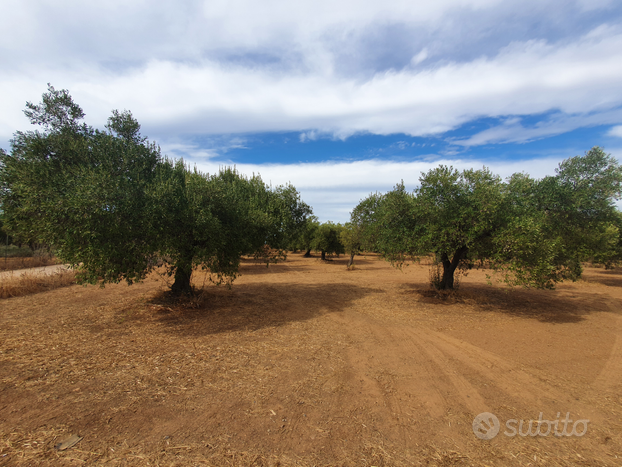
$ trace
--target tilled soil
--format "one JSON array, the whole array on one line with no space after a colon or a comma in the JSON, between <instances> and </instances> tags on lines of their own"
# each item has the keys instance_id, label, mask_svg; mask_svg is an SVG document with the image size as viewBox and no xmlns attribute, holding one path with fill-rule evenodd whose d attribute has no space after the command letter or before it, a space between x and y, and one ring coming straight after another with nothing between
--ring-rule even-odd
<instances>
[{"instance_id":1,"label":"tilled soil","mask_svg":"<svg viewBox=\"0 0 622 467\"><path fill-rule=\"evenodd\" d=\"M399 271L375 256L357 257L353 271L347 271L344 258L326 262L294 254L284 263L267 267L247 261L232 288L206 286L203 296L177 303L168 298L164 279L156 275L138 285L71 287L0 301L0 465L301 465L387 466L399 465L622 465L622 270L588 269L580 282L563 284L553 291L513 289L487 284L486 271L470 271L455 294L437 294L428 287L428 266L414 264ZM497 437L479 440L473 429L473 419L482 412L493 413L501 423ZM83 439L64 451L54 447L74 434ZM554 436L556 419L558 433L586 432L583 436ZM203 273L197 272L194 279L198 287L207 282Z\"/></svg>"}]
</instances>

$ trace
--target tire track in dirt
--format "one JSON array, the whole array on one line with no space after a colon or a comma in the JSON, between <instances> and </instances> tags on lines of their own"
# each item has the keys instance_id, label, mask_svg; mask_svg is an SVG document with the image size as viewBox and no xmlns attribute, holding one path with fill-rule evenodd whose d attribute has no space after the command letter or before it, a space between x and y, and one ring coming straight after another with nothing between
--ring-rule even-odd
<instances>
[{"instance_id":1,"label":"tire track in dirt","mask_svg":"<svg viewBox=\"0 0 622 467\"><path fill-rule=\"evenodd\" d=\"M427 355L450 382L457 393L460 400L465 407L474 414L489 411L489 408L484 399L479 392L460 371L448 356L440 350L438 346L430 345L430 341L422 339L418 342L410 337L407 331L404 335L406 343L410 339L415 345L421 349L423 355ZM426 345L422 345L421 342L426 342Z\"/></svg>"},{"instance_id":2,"label":"tire track in dirt","mask_svg":"<svg viewBox=\"0 0 622 467\"><path fill-rule=\"evenodd\" d=\"M378 349L386 349L385 353L380 355L383 360L380 366L386 370L392 370L398 373L412 375L401 379L410 380L411 384L408 388L424 402L432 417L442 417L450 406L455 405L457 400L469 410L478 413L487 408L487 404L472 383L459 370L459 366L454 363L454 357L446 355L441 348L425 337L425 333L412 331L406 328L388 325L363 314L349 317L358 320L357 326L370 330L376 339L368 347L378 353ZM347 326L351 333L355 327L350 319Z\"/></svg>"},{"instance_id":3,"label":"tire track in dirt","mask_svg":"<svg viewBox=\"0 0 622 467\"><path fill-rule=\"evenodd\" d=\"M412 445L412 439L429 439L440 434L449 439L451 434L452 413L462 412L465 406L476 410L485 405L482 398L469 381L457 372L448 372L444 367L445 361L433 350L427 350L401 329L376 320L362 313L350 311L331 318L337 321L338 326L346 330L354 344L347 349L347 361L350 367L350 391L356 393L361 406L367 407L378 432L403 446Z\"/></svg>"},{"instance_id":4,"label":"tire track in dirt","mask_svg":"<svg viewBox=\"0 0 622 467\"><path fill-rule=\"evenodd\" d=\"M559 388L548 382L544 382L537 376L530 374L526 369L518 368L515 364L481 348L439 332L427 329L425 333L417 330L409 331L416 338L427 343L428 348L435 348L452 359L454 367L457 371L464 373L467 367L476 373L477 382L480 387L485 384L498 389L498 395L494 395L494 400L489 401L489 405L494 406L503 405L503 397L509 397L513 402L512 406L521 407L527 413L533 413L534 409L538 412L545 412L547 408L553 408L552 413L561 410L569 411L595 422L603 422L603 414L590 404L582 401L572 395L568 389ZM452 364L452 360L447 359L447 365Z\"/></svg>"},{"instance_id":5,"label":"tire track in dirt","mask_svg":"<svg viewBox=\"0 0 622 467\"><path fill-rule=\"evenodd\" d=\"M363 325L359 322L351 319L351 313L346 312L348 316L340 315L331 315L332 326L345 331L351 344L345 349L346 371L340 376L344 386L344 393L340 398L339 404L348 404L350 407L344 407L345 411L356 417L362 431L367 431L374 435L385 436L387 432L391 432L404 443L410 438L402 423L405 416L399 400L395 396L397 392L395 385L399 370L393 365L387 365L387 360L382 351L384 344L390 337L385 334L382 329Z\"/></svg>"},{"instance_id":6,"label":"tire track in dirt","mask_svg":"<svg viewBox=\"0 0 622 467\"><path fill-rule=\"evenodd\" d=\"M619 314L622 309L622 303L619 301L607 300L607 306L614 316L616 333L615 334L616 338L609 357L600 373L594 382L594 388L598 391L614 392L618 397L621 393L622 379L622 315Z\"/></svg>"},{"instance_id":7,"label":"tire track in dirt","mask_svg":"<svg viewBox=\"0 0 622 467\"><path fill-rule=\"evenodd\" d=\"M373 352L375 372L381 369L398 375L392 392L388 393L377 385L375 391L370 386L369 378L362 391L371 399L381 393L387 407L393 418L403 419L405 413L424 407L430 417L440 423L447 412L456 411L471 416L510 404L526 414L535 412L568 410L594 422L603 422L603 414L591 404L573 397L569 391L541 378L516 364L488 351L440 332L407 326L397 326L377 320L364 313L351 311L335 317L358 344L350 348L348 361L356 378L363 382L365 373L370 372L369 353ZM618 341L610 360L610 367L602 376L611 383L611 377L620 378L618 367L622 361L617 352L621 351ZM401 400L406 394L419 402L403 408ZM408 431L398 427L400 439L407 440ZM396 426L385 427L394 431Z\"/></svg>"}]
</instances>

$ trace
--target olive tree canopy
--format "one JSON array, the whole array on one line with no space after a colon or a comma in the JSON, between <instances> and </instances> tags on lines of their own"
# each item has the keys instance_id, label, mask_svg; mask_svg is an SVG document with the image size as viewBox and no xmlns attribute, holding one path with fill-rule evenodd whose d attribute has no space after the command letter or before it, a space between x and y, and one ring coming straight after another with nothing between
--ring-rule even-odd
<instances>
[{"instance_id":1,"label":"olive tree canopy","mask_svg":"<svg viewBox=\"0 0 622 467\"><path fill-rule=\"evenodd\" d=\"M33 124L42 126L42 130L15 133L10 154L0 150L0 182L4 227L11 234L23 239L40 241L53 247L61 260L79 268L79 279L84 282L132 282L143 279L153 268L158 258L165 258L175 279L172 289L176 294L191 291L190 279L193 267L200 265L215 274L218 282L236 277L241 255L253 253L268 246L280 250L300 230L311 210L292 185L271 189L257 176L248 179L230 168L211 175L188 169L182 161L173 162L162 157L159 147L140 134L140 126L129 111L113 111L103 132L80 122L85 115L66 90L57 91L50 85L40 104L27 103L26 114Z\"/></svg>"},{"instance_id":2,"label":"olive tree canopy","mask_svg":"<svg viewBox=\"0 0 622 467\"><path fill-rule=\"evenodd\" d=\"M536 180L523 173L514 174L505 182L487 169L459 171L451 167L441 166L421 175L419 187L412 193L407 193L402 183L379 199L374 195L360 203L353 213L359 212L367 205L374 204L373 227L365 227L373 236L376 249L398 266L407 259L433 253L442 267L442 275L436 285L441 289L454 288L454 273L461 263L485 262L502 273L507 283L551 289L560 280L578 278L581 273L581 262L591 258L614 257L618 254L620 215L613 202L622 195L622 168L615 158L608 155L599 147L594 147L583 156L574 157L560 163L555 175Z\"/></svg>"}]
</instances>

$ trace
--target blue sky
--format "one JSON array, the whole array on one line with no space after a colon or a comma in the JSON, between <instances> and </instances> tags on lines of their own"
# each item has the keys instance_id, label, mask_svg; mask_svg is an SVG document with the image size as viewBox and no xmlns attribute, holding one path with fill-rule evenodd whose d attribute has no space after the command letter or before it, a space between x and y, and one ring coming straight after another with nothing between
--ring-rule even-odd
<instances>
[{"instance_id":1,"label":"blue sky","mask_svg":"<svg viewBox=\"0 0 622 467\"><path fill-rule=\"evenodd\" d=\"M421 173L442 163L462 168L487 166L504 177L521 170L538 177L553 173L560 160L583 153L598 144L622 161L622 3L614 0L497 0L375 1L179 0L175 1L109 0L100 4L78 0L4 0L0 5L0 90L0 147L8 149L12 133L30 128L22 112L26 101L38 102L48 83L68 90L85 111L87 123L102 128L112 109L131 110L150 139L159 143L164 153L210 172L234 163L242 173L259 173L272 184L293 183L321 220L346 221L352 208L372 191L385 192L401 180L414 189Z\"/></svg>"}]
</instances>

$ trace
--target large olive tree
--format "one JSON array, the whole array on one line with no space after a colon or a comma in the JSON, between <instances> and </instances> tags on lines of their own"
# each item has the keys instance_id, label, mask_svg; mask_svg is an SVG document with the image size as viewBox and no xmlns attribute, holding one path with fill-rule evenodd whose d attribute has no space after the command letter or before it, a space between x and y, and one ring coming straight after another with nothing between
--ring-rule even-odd
<instances>
[{"instance_id":1,"label":"large olive tree","mask_svg":"<svg viewBox=\"0 0 622 467\"><path fill-rule=\"evenodd\" d=\"M174 279L172 291L178 294L190 292L192 269L198 264L215 274L217 282L236 277L241 255L253 253L267 247L284 248L311 211L291 185L270 189L259 177L245 178L230 168L211 175L189 170L182 161L173 162L163 158L158 147L140 135L140 126L129 112L113 112L104 132L80 122L84 114L66 90L58 91L50 86L40 105L28 103L26 113L33 124L42 125L42 131L17 132L12 142L11 153L0 153L0 188L7 231L24 238L34 238L53 247L61 259L79 268L81 281L92 283L141 280L154 267L157 258L164 258Z\"/></svg>"},{"instance_id":2,"label":"large olive tree","mask_svg":"<svg viewBox=\"0 0 622 467\"><path fill-rule=\"evenodd\" d=\"M33 124L41 126L41 130L16 133L11 143L11 153L0 154L0 187L7 230L23 241L34 241L52 246L62 261L80 266L80 280L92 282L100 278L105 282L124 280L131 282L142 278L149 269L155 255L150 208L152 204L148 189L155 179L156 170L161 159L158 148L138 135L139 126L129 112L114 113L108 123L108 131L99 131L80 122L84 114L66 91L58 91L50 86L40 105L27 104L26 114Z\"/></svg>"},{"instance_id":3,"label":"large olive tree","mask_svg":"<svg viewBox=\"0 0 622 467\"><path fill-rule=\"evenodd\" d=\"M434 253L442 268L441 276L435 285L441 289L453 289L455 270L464 262L485 261L501 272L508 283L549 289L563 279L575 279L581 275L581 261L602 255L603 245L608 245L608 258L616 258L619 216L613 201L622 195L622 166L596 146L583 156L571 158L561 163L555 175L538 180L523 174L515 174L504 182L487 169L459 171L451 167L441 166L421 175L419 187L412 193L406 192L403 185L382 196L375 209L376 235L375 240L376 248L395 264L401 264L408 258Z\"/></svg>"}]
</instances>

